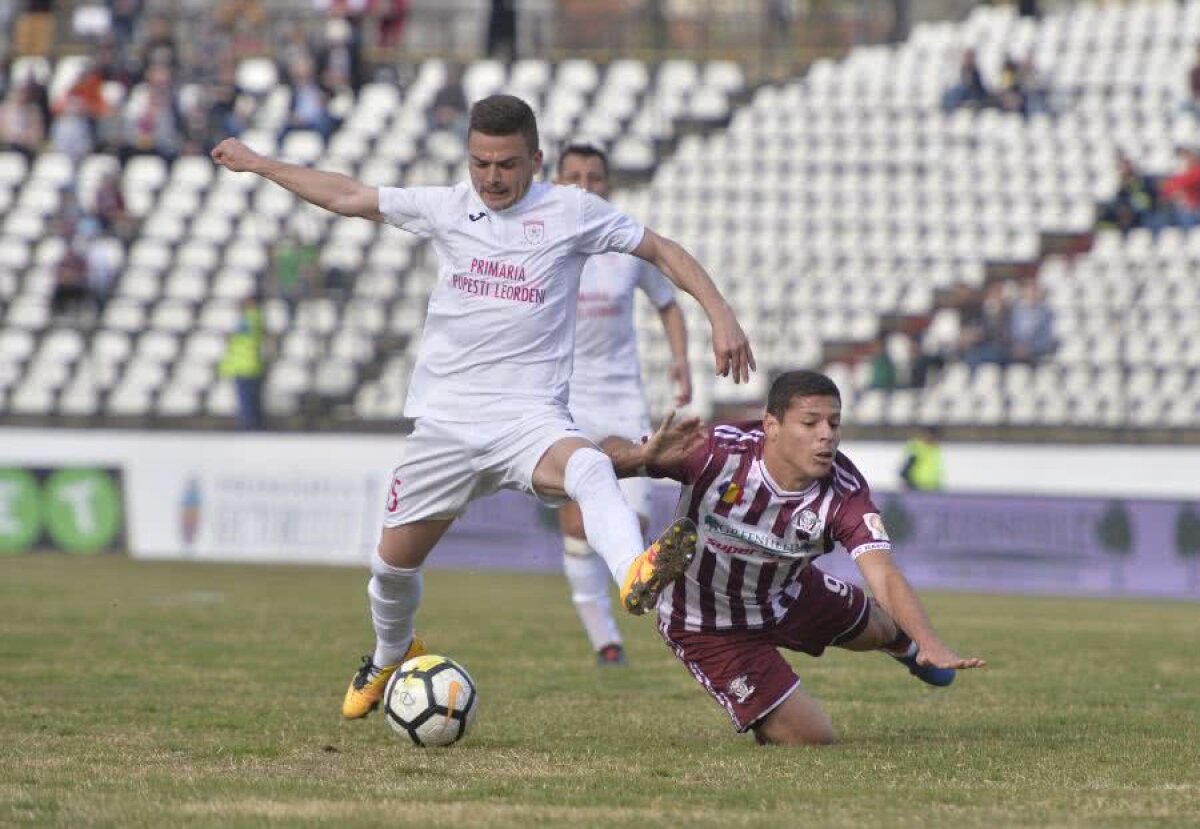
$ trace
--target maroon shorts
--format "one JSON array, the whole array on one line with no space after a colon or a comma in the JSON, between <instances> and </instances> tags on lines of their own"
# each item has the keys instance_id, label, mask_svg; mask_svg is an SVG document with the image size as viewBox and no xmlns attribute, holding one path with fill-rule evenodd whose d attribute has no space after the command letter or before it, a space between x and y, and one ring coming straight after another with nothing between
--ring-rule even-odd
<instances>
[{"instance_id":1,"label":"maroon shorts","mask_svg":"<svg viewBox=\"0 0 1200 829\"><path fill-rule=\"evenodd\" d=\"M665 623L660 623L660 633L697 680L727 712L740 733L748 730L780 704L799 684L799 679L777 648L784 648L820 657L826 647L854 639L866 626L869 618L869 601L861 588L832 577L812 565L801 571L802 592L780 621L767 628L724 630L709 632L669 631Z\"/></svg>"}]
</instances>

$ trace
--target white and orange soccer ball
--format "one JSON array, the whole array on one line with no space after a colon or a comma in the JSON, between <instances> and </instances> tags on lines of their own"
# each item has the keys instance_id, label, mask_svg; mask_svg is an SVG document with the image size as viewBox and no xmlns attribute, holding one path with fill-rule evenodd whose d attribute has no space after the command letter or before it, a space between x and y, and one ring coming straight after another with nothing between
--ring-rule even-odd
<instances>
[{"instance_id":1,"label":"white and orange soccer ball","mask_svg":"<svg viewBox=\"0 0 1200 829\"><path fill-rule=\"evenodd\" d=\"M427 654L405 661L395 672L386 686L383 698L383 709L388 723L399 735L409 737L417 746L448 746L460 740L470 728L478 709L478 694L473 680L462 666L446 656Z\"/></svg>"}]
</instances>

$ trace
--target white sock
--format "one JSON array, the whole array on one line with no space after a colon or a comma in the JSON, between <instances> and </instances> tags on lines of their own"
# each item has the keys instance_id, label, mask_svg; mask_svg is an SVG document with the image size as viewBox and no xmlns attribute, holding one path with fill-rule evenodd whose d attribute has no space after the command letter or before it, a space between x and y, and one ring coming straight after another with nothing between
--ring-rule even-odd
<instances>
[{"instance_id":1,"label":"white sock","mask_svg":"<svg viewBox=\"0 0 1200 829\"><path fill-rule=\"evenodd\" d=\"M580 507L588 543L604 560L617 585L622 585L631 563L644 552L643 541L637 514L626 502L620 489L611 462L606 455L594 448L583 448L575 451L567 462L564 478L564 490Z\"/></svg>"},{"instance_id":2,"label":"white sock","mask_svg":"<svg viewBox=\"0 0 1200 829\"><path fill-rule=\"evenodd\" d=\"M385 563L376 550L371 563L372 576L368 588L372 620L376 635L376 647L372 658L375 665L381 667L396 664L402 660L412 642L415 615L421 600L423 581L421 570L395 567Z\"/></svg>"},{"instance_id":3,"label":"white sock","mask_svg":"<svg viewBox=\"0 0 1200 829\"><path fill-rule=\"evenodd\" d=\"M621 643L621 637L612 614L609 592L609 572L602 558L591 550L586 541L564 536L564 571L572 590L572 598L593 650L597 651L602 647L611 643Z\"/></svg>"}]
</instances>

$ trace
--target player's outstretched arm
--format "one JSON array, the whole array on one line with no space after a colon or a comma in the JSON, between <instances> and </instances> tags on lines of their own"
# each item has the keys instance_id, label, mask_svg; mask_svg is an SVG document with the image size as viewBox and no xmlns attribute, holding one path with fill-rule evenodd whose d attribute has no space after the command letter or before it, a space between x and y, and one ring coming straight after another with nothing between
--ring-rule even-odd
<instances>
[{"instance_id":1,"label":"player's outstretched arm","mask_svg":"<svg viewBox=\"0 0 1200 829\"><path fill-rule=\"evenodd\" d=\"M888 552L877 550L860 555L856 561L875 598L900 626L918 645L918 663L943 668L965 669L984 666L986 661L977 657L962 657L942 642L934 630L921 601Z\"/></svg>"},{"instance_id":2,"label":"player's outstretched arm","mask_svg":"<svg viewBox=\"0 0 1200 829\"><path fill-rule=\"evenodd\" d=\"M227 138L213 149L211 155L216 163L234 172L251 172L282 186L308 202L343 216L359 217L381 222L385 219L379 210L379 196L376 188L370 187L342 174L322 171L277 160L257 153L236 138Z\"/></svg>"},{"instance_id":3,"label":"player's outstretched arm","mask_svg":"<svg viewBox=\"0 0 1200 829\"><path fill-rule=\"evenodd\" d=\"M756 365L749 341L729 305L700 263L677 243L646 228L641 242L631 253L654 265L678 287L693 296L703 308L710 321L717 376L731 376L737 383L748 381L750 372L756 369Z\"/></svg>"},{"instance_id":4,"label":"player's outstretched arm","mask_svg":"<svg viewBox=\"0 0 1200 829\"><path fill-rule=\"evenodd\" d=\"M698 446L706 441L707 428L699 418L691 417L676 421L676 411L670 411L653 435L638 444L616 436L605 438L601 443L601 447L611 460L618 477L633 477L645 475L648 465L663 469L681 465Z\"/></svg>"}]
</instances>

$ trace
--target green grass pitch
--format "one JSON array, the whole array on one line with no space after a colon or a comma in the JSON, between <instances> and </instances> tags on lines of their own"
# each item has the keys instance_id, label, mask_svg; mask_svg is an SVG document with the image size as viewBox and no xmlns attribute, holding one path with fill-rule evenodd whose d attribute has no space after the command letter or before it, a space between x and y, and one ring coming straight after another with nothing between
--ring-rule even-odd
<instances>
[{"instance_id":1,"label":"green grass pitch","mask_svg":"<svg viewBox=\"0 0 1200 829\"><path fill-rule=\"evenodd\" d=\"M340 721L340 697L371 638L363 570L140 563L117 557L86 559L41 555L0 559L0 826L227 827L298 826L919 827L1078 826L1200 826L1200 605L939 594L925 596L935 623L952 646L990 659L989 668L963 674L949 690L925 688L884 656L832 651L819 660L796 657L803 683L830 711L841 743L827 749L764 749L740 735L662 644L650 619L623 619L632 663L626 671L596 669L560 577L430 570L418 626L432 649L462 661L479 684L481 709L472 734L450 750L421 750L399 741L377 713L363 722Z\"/></svg>"}]
</instances>

